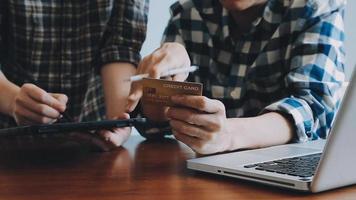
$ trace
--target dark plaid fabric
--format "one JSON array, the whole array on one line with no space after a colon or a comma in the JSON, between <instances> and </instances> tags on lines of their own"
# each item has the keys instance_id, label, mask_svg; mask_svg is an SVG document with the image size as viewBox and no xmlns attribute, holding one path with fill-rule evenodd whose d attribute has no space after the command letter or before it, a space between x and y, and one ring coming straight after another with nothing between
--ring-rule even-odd
<instances>
[{"instance_id":1,"label":"dark plaid fabric","mask_svg":"<svg viewBox=\"0 0 356 200\"><path fill-rule=\"evenodd\" d=\"M33 0L2 0L0 4L1 8L0 15L0 52L0 60L1 70L9 80L20 86L27 82L34 83L49 92L65 93L69 98L68 111L77 121L92 120L99 120L105 118L105 108L100 73L100 69L104 64L118 61L136 64L140 61L140 50L146 35L146 30L148 7L148 0ZM15 125L14 121L8 117L0 114L0 127L6 127Z\"/></svg>"},{"instance_id":2,"label":"dark plaid fabric","mask_svg":"<svg viewBox=\"0 0 356 200\"><path fill-rule=\"evenodd\" d=\"M344 81L344 50L343 43L344 39L343 16L345 1L341 0L328 1L322 0L268 0L261 15L253 24L249 33L239 36L233 35L236 25L227 10L223 8L218 0L181 0L172 6L172 16L166 29L163 42L177 42L183 44L186 48L193 64L200 67L199 71L191 75L189 80L204 83L204 96L220 100L225 104L228 117L252 117L264 112L275 111L290 117L294 121L297 141L304 141L321 137L325 138L329 131L340 101L340 87Z\"/></svg>"}]
</instances>

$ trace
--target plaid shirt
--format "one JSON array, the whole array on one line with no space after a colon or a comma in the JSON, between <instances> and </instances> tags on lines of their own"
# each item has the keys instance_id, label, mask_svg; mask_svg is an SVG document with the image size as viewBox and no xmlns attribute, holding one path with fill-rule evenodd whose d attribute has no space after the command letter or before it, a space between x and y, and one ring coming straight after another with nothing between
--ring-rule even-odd
<instances>
[{"instance_id":1,"label":"plaid shirt","mask_svg":"<svg viewBox=\"0 0 356 200\"><path fill-rule=\"evenodd\" d=\"M340 101L339 90L344 80L344 50L343 46L344 36L343 24L344 0L327 1L323 0L271 0L267 2L261 17L254 21L250 32L235 38L232 33L235 25L227 10L222 7L218 0L182 0L171 6L172 16L166 29L163 42L178 42L185 46L190 56L192 64L200 66L200 70L189 77L190 81L200 82L204 83L204 95L221 101L226 105L227 117L252 117L264 112L273 111L278 112L290 118L294 122L297 141L305 141L309 139L325 138L329 131Z\"/></svg>"},{"instance_id":2,"label":"plaid shirt","mask_svg":"<svg viewBox=\"0 0 356 200\"><path fill-rule=\"evenodd\" d=\"M104 0L72 1L16 0L2 0L0 6L0 68L8 79L19 86L27 82L34 83L49 92L63 93L69 96L68 111L77 121L92 120L99 120L105 117L105 107L100 72L100 67L107 63L116 62L128 62L137 64L140 59L139 52L146 35L146 29L148 6L148 0ZM0 114L0 127L7 127L16 125L12 118Z\"/></svg>"}]
</instances>

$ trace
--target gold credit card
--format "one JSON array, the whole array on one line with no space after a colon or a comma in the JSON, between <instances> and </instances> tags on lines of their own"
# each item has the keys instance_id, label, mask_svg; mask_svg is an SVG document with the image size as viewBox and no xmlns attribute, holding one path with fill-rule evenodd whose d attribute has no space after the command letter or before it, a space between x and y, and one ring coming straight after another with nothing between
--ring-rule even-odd
<instances>
[{"instance_id":1,"label":"gold credit card","mask_svg":"<svg viewBox=\"0 0 356 200\"><path fill-rule=\"evenodd\" d=\"M185 82L171 81L159 79L155 79L145 78L143 81L143 95L142 99L143 103L159 104L163 106L172 106L174 105L171 100L171 96L178 95L191 95L202 96L202 84L200 83Z\"/></svg>"}]
</instances>

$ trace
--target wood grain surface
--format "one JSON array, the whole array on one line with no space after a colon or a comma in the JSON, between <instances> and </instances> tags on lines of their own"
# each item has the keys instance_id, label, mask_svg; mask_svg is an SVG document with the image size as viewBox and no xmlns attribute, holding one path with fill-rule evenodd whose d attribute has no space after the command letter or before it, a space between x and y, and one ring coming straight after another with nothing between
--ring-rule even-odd
<instances>
[{"instance_id":1,"label":"wood grain surface","mask_svg":"<svg viewBox=\"0 0 356 200\"><path fill-rule=\"evenodd\" d=\"M316 199L324 200L345 199L356 199L356 186L352 186L318 194L307 194L290 191L239 180L196 172L186 169L186 159L192 158L196 156L189 148L173 139L168 139L161 141L147 141L139 136L132 136L124 147L108 153L95 153L76 148L68 148L55 150L0 153L0 200L26 199L30 200L53 199L77 200L86 199L101 199L105 200L114 199L154 199L160 200L197 199L201 200L208 199L305 199L311 200Z\"/></svg>"}]
</instances>

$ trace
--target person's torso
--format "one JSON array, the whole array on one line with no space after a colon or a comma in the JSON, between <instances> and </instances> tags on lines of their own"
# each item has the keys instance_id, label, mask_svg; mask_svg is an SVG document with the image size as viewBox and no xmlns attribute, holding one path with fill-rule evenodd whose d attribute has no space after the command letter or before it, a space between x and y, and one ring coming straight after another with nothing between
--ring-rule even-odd
<instances>
[{"instance_id":1,"label":"person's torso","mask_svg":"<svg viewBox=\"0 0 356 200\"><path fill-rule=\"evenodd\" d=\"M297 5L298 1L274 0L269 0L259 18L254 21L249 32L239 37L232 37L232 31L234 24L230 15L227 10L223 8L218 0L201 1L197 0L190 1L182 1L172 6L173 17L172 21L178 23L177 28L191 59L193 65L199 65L199 70L190 76L189 80L204 83L204 96L222 101L225 105L228 117L248 117L257 115L267 106L285 97L290 96L292 91L286 86L286 76L290 72L291 52L295 40L302 31L303 20L299 20L299 13L308 12L300 8L291 9L291 7ZM175 40L173 35L171 39L168 34L168 40Z\"/></svg>"},{"instance_id":2,"label":"person's torso","mask_svg":"<svg viewBox=\"0 0 356 200\"><path fill-rule=\"evenodd\" d=\"M77 119L85 117L80 114L87 113L96 112L94 119L102 115L98 113L98 107L102 107L102 94L100 77L98 76L97 67L102 37L104 33L112 12L113 6L113 0L92 0L88 1L84 0L73 1L65 0L56 1L38 0L5 0L4 5L6 5L2 26L3 50L3 59L2 70L8 79L20 86L24 83L29 82L34 82L40 87L49 92L64 93L69 96L69 112Z\"/></svg>"}]
</instances>

